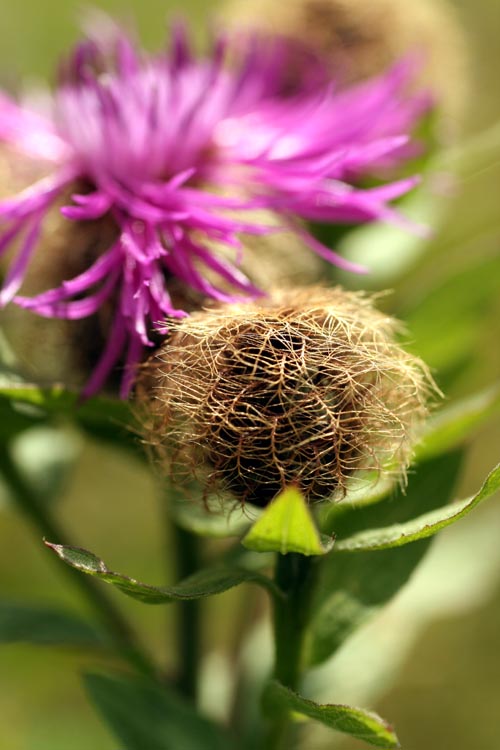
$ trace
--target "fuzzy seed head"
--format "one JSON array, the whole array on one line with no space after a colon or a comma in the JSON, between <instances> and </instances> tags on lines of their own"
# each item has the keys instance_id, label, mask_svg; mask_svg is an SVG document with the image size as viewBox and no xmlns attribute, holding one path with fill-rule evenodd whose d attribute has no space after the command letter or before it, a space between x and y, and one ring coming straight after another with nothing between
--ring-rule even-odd
<instances>
[{"instance_id":1,"label":"fuzzy seed head","mask_svg":"<svg viewBox=\"0 0 500 750\"><path fill-rule=\"evenodd\" d=\"M278 291L262 301L196 312L189 318L174 324L173 332L145 375L149 420L147 440L158 453L163 469L177 485L190 486L195 479L204 487L206 495L216 492L229 493L240 502L266 506L286 485L297 484L309 502L344 496L348 481L356 472L388 471L403 479L410 456L412 439L427 412L426 401L434 386L424 364L395 343L396 321L375 310L367 295L336 289L312 288Z\"/></svg>"}]
</instances>

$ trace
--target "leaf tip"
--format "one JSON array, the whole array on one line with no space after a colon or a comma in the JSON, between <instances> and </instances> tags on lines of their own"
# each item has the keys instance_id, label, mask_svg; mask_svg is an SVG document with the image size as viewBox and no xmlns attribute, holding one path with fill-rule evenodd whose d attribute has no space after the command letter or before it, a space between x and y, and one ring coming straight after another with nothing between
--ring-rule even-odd
<instances>
[{"instance_id":1,"label":"leaf tip","mask_svg":"<svg viewBox=\"0 0 500 750\"><path fill-rule=\"evenodd\" d=\"M45 538L43 538L43 542L45 546L49 548L55 552L60 556L62 555L63 547L62 545L50 542Z\"/></svg>"}]
</instances>

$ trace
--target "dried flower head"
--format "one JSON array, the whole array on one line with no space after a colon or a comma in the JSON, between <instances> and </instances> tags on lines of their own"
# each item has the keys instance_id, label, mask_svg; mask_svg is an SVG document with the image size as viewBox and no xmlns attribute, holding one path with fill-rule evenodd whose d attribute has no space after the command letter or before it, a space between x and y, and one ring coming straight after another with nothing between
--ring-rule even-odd
<instances>
[{"instance_id":1,"label":"dried flower head","mask_svg":"<svg viewBox=\"0 0 500 750\"><path fill-rule=\"evenodd\" d=\"M156 448L173 480L180 484L197 479L207 491L228 491L240 501L264 506L285 486L295 482L310 502L344 494L348 480L358 471L391 471L403 478L410 456L412 439L426 412L426 400L434 385L422 361L404 351L394 340L397 322L374 309L372 302L365 294L316 288L276 292L267 300L196 312L188 319L174 324L171 336L147 372L149 392L148 412L151 417L147 440Z\"/></svg>"},{"instance_id":2,"label":"dried flower head","mask_svg":"<svg viewBox=\"0 0 500 750\"><path fill-rule=\"evenodd\" d=\"M286 3L278 3L271 0L227 0L223 13L224 21L238 26L246 25L298 39L328 61L333 75L344 85L367 79L379 74L405 55L416 54L423 60L419 75L421 85L432 92L445 119L445 136L463 116L467 90L466 43L454 9L447 0L419 0L413 3L405 0L290 0Z\"/></svg>"},{"instance_id":3,"label":"dried flower head","mask_svg":"<svg viewBox=\"0 0 500 750\"><path fill-rule=\"evenodd\" d=\"M413 177L371 188L360 186L359 176L399 163L408 153L409 132L428 99L408 95L408 69L402 64L372 83L337 93L317 63L306 65L290 90L289 72L290 42L254 37L218 38L209 57L195 58L181 29L175 31L170 52L154 56L138 52L129 37L114 27L79 45L63 68L48 111L42 115L0 94L0 139L27 155L46 162L48 173L26 189L0 202L0 254L15 243L17 252L0 293L0 306L11 301L41 316L77 320L94 315L109 304L112 312L104 345L84 393L88 395L100 389L119 362L124 368L122 395L128 394L136 364L155 342L154 327L159 320L184 317L186 311L173 302L166 281L173 276L202 295L228 302L262 293L241 270L241 235L263 235L283 229L298 233L317 254L335 264L357 269L312 237L298 219L329 223L403 220L389 204L416 184ZM83 225L107 217L116 227L116 237L74 277L31 297L19 293L51 208L68 193L72 200L60 209L66 221ZM271 211L277 219L269 225L258 218L262 211ZM214 250L214 245L225 246L229 259Z\"/></svg>"}]
</instances>

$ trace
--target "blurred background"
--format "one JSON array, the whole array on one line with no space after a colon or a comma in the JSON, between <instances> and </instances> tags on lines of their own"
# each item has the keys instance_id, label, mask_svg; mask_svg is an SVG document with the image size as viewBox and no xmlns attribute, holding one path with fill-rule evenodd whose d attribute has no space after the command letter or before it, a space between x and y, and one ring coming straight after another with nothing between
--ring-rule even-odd
<instances>
[{"instance_id":1,"label":"blurred background","mask_svg":"<svg viewBox=\"0 0 500 750\"><path fill-rule=\"evenodd\" d=\"M406 750L495 750L500 730L500 503L498 497L438 539L424 565L398 599L348 647L354 655L339 654L337 677L345 674L356 702L374 706L395 725ZM449 399L471 394L500 380L500 92L497 84L500 67L500 5L497 0L453 0L454 7L467 39L470 86L462 134L436 172L445 174L451 163L459 174L434 219L435 233L430 243L410 245L406 267L398 267L395 255L385 256L391 237L360 234L346 250L359 258L367 242L382 248L378 272L370 283L374 289L388 286L395 291L384 304L407 322L411 346L429 362ZM57 512L77 543L102 555L110 567L157 585L171 580L159 528L160 513L151 477L139 463L68 430L66 444L71 464ZM78 674L90 659L69 649L18 645L5 645L0 652L0 748L7 750L116 750L116 743L86 701ZM1 0L0 83L11 89L50 78L59 57L77 37L82 4L71 0L20 1ZM75 593L64 585L58 564L0 493L0 585L2 598L60 604L82 612L82 605ZM182 4L153 0L146 3L117 1L99 4L102 9L135 20L145 45L157 48L163 41L167 16L181 13L193 21L199 38L203 39L203 21L213 15L216 5L186 0ZM470 442L459 494L463 496L476 490L500 456L500 419L496 415ZM164 639L172 625L169 607L144 607L117 594L116 601L143 633L146 644L160 654L167 665L173 658ZM231 637L231 613L238 602L239 592L223 595L203 606L212 610L212 632L207 634L207 649L216 651ZM317 736L313 746L356 750L362 745L350 740L336 742ZM375 656L367 667L364 649L369 647L392 667L383 673ZM35 434L31 449L38 450L50 436ZM322 678L329 685L328 669ZM364 674L372 668L372 680ZM350 286L356 281L342 278Z\"/></svg>"}]
</instances>

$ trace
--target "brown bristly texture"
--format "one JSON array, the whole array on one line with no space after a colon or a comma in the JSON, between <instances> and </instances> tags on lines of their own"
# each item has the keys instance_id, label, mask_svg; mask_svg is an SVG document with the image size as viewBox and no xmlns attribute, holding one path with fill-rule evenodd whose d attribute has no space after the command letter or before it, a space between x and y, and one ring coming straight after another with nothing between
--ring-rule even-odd
<instances>
[{"instance_id":1,"label":"brown bristly texture","mask_svg":"<svg viewBox=\"0 0 500 750\"><path fill-rule=\"evenodd\" d=\"M436 389L424 364L394 342L398 323L375 309L366 294L314 287L274 292L262 301L195 312L190 318L174 323L170 337L149 366L139 400L145 419L146 442L152 446L163 472L178 486L190 487L194 480L203 486L205 497L212 493L231 494L238 502L266 506L286 485L297 484L309 502L343 496L353 473L388 471L403 479L410 458L412 441L427 412L428 396Z\"/></svg>"}]
</instances>

